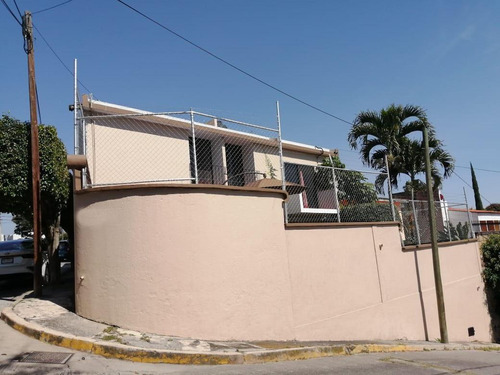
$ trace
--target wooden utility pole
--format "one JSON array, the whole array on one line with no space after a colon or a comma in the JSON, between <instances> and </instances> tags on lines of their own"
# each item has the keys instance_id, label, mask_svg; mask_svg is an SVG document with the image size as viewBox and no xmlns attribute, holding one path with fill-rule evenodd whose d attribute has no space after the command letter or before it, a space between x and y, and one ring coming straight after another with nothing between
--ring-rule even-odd
<instances>
[{"instance_id":1,"label":"wooden utility pole","mask_svg":"<svg viewBox=\"0 0 500 375\"><path fill-rule=\"evenodd\" d=\"M39 298L42 294L42 279L41 275L42 261L42 257L40 244L41 232L40 185L39 143L38 130L36 85L35 74L33 29L31 13L26 10L23 20L23 34L25 41L25 48L28 58L29 99L30 105L31 139L32 185L33 215L33 229L34 251L34 295Z\"/></svg>"},{"instance_id":2,"label":"wooden utility pole","mask_svg":"<svg viewBox=\"0 0 500 375\"><path fill-rule=\"evenodd\" d=\"M432 256L437 303L440 332L440 338L442 343L448 343L448 336L445 309L443 289L441 275L439 253L437 238L437 232L434 200L433 195L433 183L431 175L431 168L429 148L429 141L427 125L424 123L423 136L425 151L426 182L427 186L427 194L430 226L431 232Z\"/></svg>"}]
</instances>

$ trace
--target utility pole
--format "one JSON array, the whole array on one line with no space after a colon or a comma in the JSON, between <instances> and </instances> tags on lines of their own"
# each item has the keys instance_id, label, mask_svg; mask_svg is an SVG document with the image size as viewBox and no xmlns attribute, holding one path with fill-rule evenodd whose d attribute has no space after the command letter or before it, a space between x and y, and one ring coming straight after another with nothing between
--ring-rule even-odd
<instances>
[{"instance_id":1,"label":"utility pole","mask_svg":"<svg viewBox=\"0 0 500 375\"><path fill-rule=\"evenodd\" d=\"M42 294L41 271L42 261L42 257L40 245L41 233L40 181L39 148L38 126L37 117L37 103L34 56L34 44L32 18L30 11L26 11L23 20L23 34L25 41L25 51L28 57L29 102L30 106L31 138L32 195L33 205L33 229L34 251L34 295L39 298Z\"/></svg>"},{"instance_id":2,"label":"utility pole","mask_svg":"<svg viewBox=\"0 0 500 375\"><path fill-rule=\"evenodd\" d=\"M437 303L440 332L440 338L442 343L448 343L448 338L443 289L442 284L437 236L437 232L434 201L433 196L433 189L431 173L431 168L429 148L429 141L427 124L424 124L423 132L423 136L425 151L425 158L427 193L430 226L431 232L432 256Z\"/></svg>"}]
</instances>

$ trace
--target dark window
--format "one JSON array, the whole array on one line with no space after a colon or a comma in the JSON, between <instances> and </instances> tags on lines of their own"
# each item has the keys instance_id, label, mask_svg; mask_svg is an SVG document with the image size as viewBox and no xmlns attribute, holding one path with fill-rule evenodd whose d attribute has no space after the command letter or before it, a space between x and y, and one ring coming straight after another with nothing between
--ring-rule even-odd
<instances>
[{"instance_id":1,"label":"dark window","mask_svg":"<svg viewBox=\"0 0 500 375\"><path fill-rule=\"evenodd\" d=\"M33 240L20 240L10 241L0 242L0 251L8 251L19 250L17 251L26 250L33 250Z\"/></svg>"},{"instance_id":2,"label":"dark window","mask_svg":"<svg viewBox=\"0 0 500 375\"><path fill-rule=\"evenodd\" d=\"M304 193L302 193L304 208L319 208L318 195L318 190L316 180L316 174L314 166L299 165L295 164L285 163L285 171L286 181L303 185L307 188Z\"/></svg>"},{"instance_id":3,"label":"dark window","mask_svg":"<svg viewBox=\"0 0 500 375\"><path fill-rule=\"evenodd\" d=\"M206 184L214 184L212 162L212 149L211 142L212 141L200 138L196 138L196 159L198 175L198 182ZM194 153L193 141L192 137L189 137L190 164L191 178L193 178L193 183L195 182Z\"/></svg>"},{"instance_id":4,"label":"dark window","mask_svg":"<svg viewBox=\"0 0 500 375\"><path fill-rule=\"evenodd\" d=\"M226 155L226 159L227 175L228 185L237 186L245 186L245 179L243 162L243 158L242 147L238 145L227 144L225 145Z\"/></svg>"}]
</instances>

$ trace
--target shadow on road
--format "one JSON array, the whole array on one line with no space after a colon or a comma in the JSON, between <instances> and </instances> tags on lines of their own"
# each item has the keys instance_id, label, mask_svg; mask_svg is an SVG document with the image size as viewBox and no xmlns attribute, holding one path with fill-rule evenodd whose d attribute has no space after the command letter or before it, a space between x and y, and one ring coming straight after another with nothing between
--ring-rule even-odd
<instances>
[{"instance_id":1,"label":"shadow on road","mask_svg":"<svg viewBox=\"0 0 500 375\"><path fill-rule=\"evenodd\" d=\"M14 301L18 296L33 289L33 278L29 276L18 276L5 280L0 280L0 300L10 301Z\"/></svg>"},{"instance_id":2,"label":"shadow on road","mask_svg":"<svg viewBox=\"0 0 500 375\"><path fill-rule=\"evenodd\" d=\"M45 299L57 304L71 311L74 311L74 274L70 263L61 263L61 276L60 280L57 284L51 285L43 286L42 291L42 299ZM0 301L13 302L21 295L25 293L33 290L33 277L24 275L17 276L4 280L0 280ZM26 298L33 297L33 293L26 294Z\"/></svg>"}]
</instances>

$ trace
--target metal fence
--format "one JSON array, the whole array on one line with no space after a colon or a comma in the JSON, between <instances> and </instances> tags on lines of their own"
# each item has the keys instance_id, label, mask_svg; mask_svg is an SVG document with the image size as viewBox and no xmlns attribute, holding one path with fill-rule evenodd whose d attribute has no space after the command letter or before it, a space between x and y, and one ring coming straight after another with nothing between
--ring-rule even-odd
<instances>
[{"instance_id":1,"label":"metal fence","mask_svg":"<svg viewBox=\"0 0 500 375\"><path fill-rule=\"evenodd\" d=\"M315 166L289 163L285 162L285 173L287 184L291 183L303 187L291 195L286 205L287 222L292 223L304 223L327 222L337 223L344 222L368 222L395 221L395 211L391 201L390 191L387 185L387 174L383 173L351 170L324 166Z\"/></svg>"},{"instance_id":2,"label":"metal fence","mask_svg":"<svg viewBox=\"0 0 500 375\"><path fill-rule=\"evenodd\" d=\"M160 182L211 184L242 186L247 185L263 177L281 178L281 146L279 129L261 126L192 111L167 112L118 115L104 115L94 112L78 117L79 124L77 129L83 141L79 142L88 160L88 180L85 186L95 186Z\"/></svg>"},{"instance_id":3,"label":"metal fence","mask_svg":"<svg viewBox=\"0 0 500 375\"><path fill-rule=\"evenodd\" d=\"M448 242L474 238L474 234L472 227L471 219L468 206L463 203L453 203L442 201L435 201L434 206L438 236L438 242ZM431 229L429 223L429 217L428 202L421 200L403 200L395 199L395 205L398 211L402 225L402 241L405 246L431 243ZM450 208L456 208L450 212Z\"/></svg>"},{"instance_id":4,"label":"metal fence","mask_svg":"<svg viewBox=\"0 0 500 375\"><path fill-rule=\"evenodd\" d=\"M404 244L411 245L430 242L430 232L426 201L393 200L387 173L351 170L322 165L308 165L289 162L283 153L279 120L276 129L194 111L122 114L112 115L99 113L97 109L83 111L80 105L75 106L75 153L87 155L88 167L83 176L84 187L127 184L151 183L212 184L235 186L283 188L291 195L284 209L286 223L330 223L400 221L403 228L402 235ZM440 241L449 241L472 237L470 220L456 219L457 211L450 216L447 208L464 206L459 204L446 204L437 201L436 213ZM261 184L264 178L268 184Z\"/></svg>"}]
</instances>

